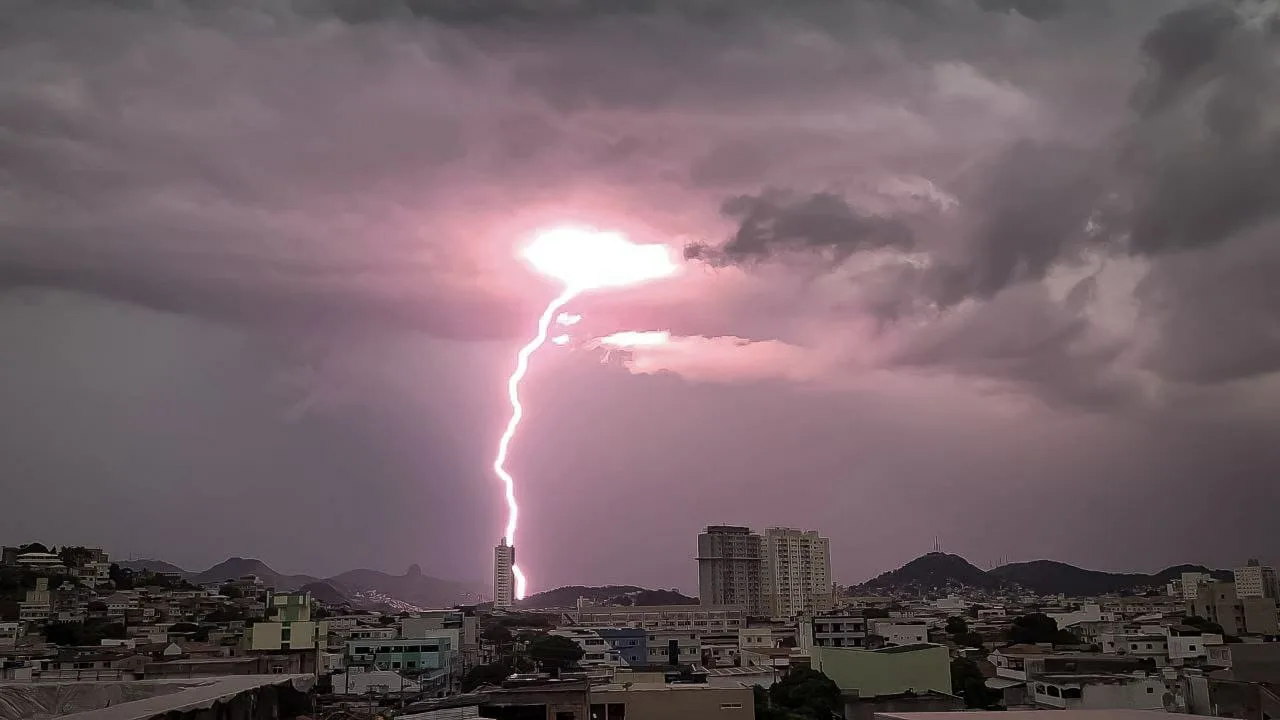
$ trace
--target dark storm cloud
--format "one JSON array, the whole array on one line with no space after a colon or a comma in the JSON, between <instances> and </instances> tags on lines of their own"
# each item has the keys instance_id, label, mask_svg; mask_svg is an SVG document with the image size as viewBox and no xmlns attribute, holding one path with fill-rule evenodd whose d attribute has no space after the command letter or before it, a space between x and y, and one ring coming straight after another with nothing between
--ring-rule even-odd
<instances>
[{"instance_id":1,"label":"dark storm cloud","mask_svg":"<svg viewBox=\"0 0 1280 720\"><path fill-rule=\"evenodd\" d=\"M1213 340L1216 324L1229 314L1243 324L1273 324L1280 309L1256 291L1278 249L1254 248L1256 272L1244 276L1244 265L1215 268L1215 263L1166 257L1199 249L1231 256L1239 252L1225 247L1244 235L1276 236L1273 221L1280 216L1280 136L1275 123L1280 84L1272 59L1280 41L1265 5L1209 2L1174 9L1133 40L1145 68L1125 107L1118 104L1096 110L1125 118L1117 132L1098 135L1088 142L1047 137L1017 139L991 158L979 160L941 186L953 192L959 206L948 225L916 233L913 247L867 240L866 227L854 222L824 227L828 235L760 232L755 217L743 217L727 242L692 244L685 256L714 263L755 264L776 252L808 249L826 254L838 266L851 254L894 248L928 257L861 277L865 308L881 319L917 322L966 301L993 302L992 310L964 309L967 340L991 343L992 363L973 363L974 348L954 347L947 336L911 340L903 361L971 372L985 366L988 376L1041 385L1048 395L1075 394L1064 382L1089 374L1101 389L1113 387L1113 364L1122 354L1123 342L1079 356L1077 338L1097 335L1080 309L1089 302L1082 285L1060 301L1023 294L1018 302L997 301L1002 293L1102 257L1138 257L1150 264L1150 291L1135 296L1149 306L1143 319L1157 328L1155 342L1143 351L1149 367L1176 381L1214 382L1266 374L1278 369L1270 336L1239 334L1225 347ZM1024 367L1010 356L1007 333L1025 325L1010 321L1006 313L1025 304L1042 308L1027 315L1028 327L1045 327L1048 336L1030 335L1013 344L1028 362ZM823 192L793 203L841 208L845 218L863 217L852 198ZM1064 6L1045 3L1041 14L1009 2L1004 9L1053 25ZM1214 302L1200 302L1192 288L1214 287ZM909 228L916 219L910 209L897 215L894 222ZM990 334L979 331L985 321L999 325ZM1071 372L1052 372L1055 359ZM1051 323L1042 312L1063 318Z\"/></svg>"},{"instance_id":2,"label":"dark storm cloud","mask_svg":"<svg viewBox=\"0 0 1280 720\"><path fill-rule=\"evenodd\" d=\"M690 243L684 250L686 259L707 261L716 264L762 261L777 253L792 251L821 253L832 261L838 262L859 251L887 248L909 251L913 243L912 233L906 225L896 219L871 216L858 211L837 195L824 193L798 198L778 190L768 190L756 196L743 195L726 200L720 209L725 216L739 222L738 229L727 243L714 249L702 243Z\"/></svg>"}]
</instances>

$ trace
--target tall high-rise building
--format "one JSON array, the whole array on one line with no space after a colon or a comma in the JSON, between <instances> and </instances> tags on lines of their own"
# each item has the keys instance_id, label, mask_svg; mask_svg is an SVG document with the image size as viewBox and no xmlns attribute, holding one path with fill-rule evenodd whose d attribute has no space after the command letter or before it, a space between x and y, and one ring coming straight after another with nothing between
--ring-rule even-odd
<instances>
[{"instance_id":1,"label":"tall high-rise building","mask_svg":"<svg viewBox=\"0 0 1280 720\"><path fill-rule=\"evenodd\" d=\"M701 605L730 606L739 608L751 616L763 616L769 612L764 603L763 584L763 538L746 527L734 526L709 526L698 537L699 595Z\"/></svg>"},{"instance_id":2,"label":"tall high-rise building","mask_svg":"<svg viewBox=\"0 0 1280 720\"><path fill-rule=\"evenodd\" d=\"M512 607L514 602L515 582L512 569L515 562L515 549L513 545L507 545L505 536L494 549L493 588L494 607L500 609L508 609Z\"/></svg>"},{"instance_id":3,"label":"tall high-rise building","mask_svg":"<svg viewBox=\"0 0 1280 720\"><path fill-rule=\"evenodd\" d=\"M819 535L817 531L804 531L788 528L768 528L763 535L764 577L764 602L771 615L779 617L793 617L803 614L811 615L831 610L833 606L833 593L828 539Z\"/></svg>"},{"instance_id":4,"label":"tall high-rise building","mask_svg":"<svg viewBox=\"0 0 1280 720\"><path fill-rule=\"evenodd\" d=\"M1233 573L1237 598L1277 598L1278 592L1276 571L1273 567L1263 566L1257 559L1250 559L1245 567L1234 569Z\"/></svg>"}]
</instances>

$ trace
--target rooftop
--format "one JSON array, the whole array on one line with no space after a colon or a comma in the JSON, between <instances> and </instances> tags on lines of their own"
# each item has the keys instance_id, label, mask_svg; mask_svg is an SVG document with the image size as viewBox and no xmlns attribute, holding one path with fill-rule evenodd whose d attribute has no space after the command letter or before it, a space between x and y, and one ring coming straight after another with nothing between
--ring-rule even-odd
<instances>
[{"instance_id":1,"label":"rooftop","mask_svg":"<svg viewBox=\"0 0 1280 720\"><path fill-rule=\"evenodd\" d=\"M1103 710L1053 710L1052 720L1192 720L1201 716L1155 710L1107 709ZM963 716L964 720L1044 720L1046 711L1033 710L1029 711L966 711ZM895 713L875 713L875 720L956 720L956 713L946 712Z\"/></svg>"},{"instance_id":2,"label":"rooftop","mask_svg":"<svg viewBox=\"0 0 1280 720\"><path fill-rule=\"evenodd\" d=\"M23 682L23 686L29 688L42 686L74 686L83 697L91 686L125 685L135 689L148 689L156 694L150 697L107 707L85 710L61 716L62 720L149 720L171 712L196 710L211 707L218 702L266 686L288 684L301 691L309 691L314 681L313 675L241 675L201 679L150 680L119 683L37 683Z\"/></svg>"}]
</instances>

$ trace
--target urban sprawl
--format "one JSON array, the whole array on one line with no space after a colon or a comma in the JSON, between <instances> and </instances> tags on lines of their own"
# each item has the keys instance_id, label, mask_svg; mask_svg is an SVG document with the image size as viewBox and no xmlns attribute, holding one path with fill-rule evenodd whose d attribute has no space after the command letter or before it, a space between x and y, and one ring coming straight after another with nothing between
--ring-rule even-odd
<instances>
[{"instance_id":1,"label":"urban sprawl","mask_svg":"<svg viewBox=\"0 0 1280 720\"><path fill-rule=\"evenodd\" d=\"M858 587L833 582L829 541L815 531L711 525L697 536L698 599L666 591L585 589L571 598L563 589L517 601L511 575L517 549L503 541L494 548L492 597L432 610L371 593L358 603L248 575L212 579L114 561L98 548L33 544L4 548L0 572L0 718L373 718L538 720L751 720L892 719L922 712L1031 710L1102 711L1127 717L1174 713L1263 720L1280 716L1280 650L1275 569L1254 559L1227 571L1180 567L1098 594L1046 593L1008 572L989 574L938 550ZM1039 572L1085 571L1054 563L1031 564Z\"/></svg>"}]
</instances>

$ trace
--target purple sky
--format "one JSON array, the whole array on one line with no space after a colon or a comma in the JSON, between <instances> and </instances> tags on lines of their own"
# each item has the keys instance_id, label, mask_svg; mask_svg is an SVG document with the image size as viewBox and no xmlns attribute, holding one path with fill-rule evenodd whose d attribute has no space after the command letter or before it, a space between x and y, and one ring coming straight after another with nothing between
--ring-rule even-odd
<instances>
[{"instance_id":1,"label":"purple sky","mask_svg":"<svg viewBox=\"0 0 1280 720\"><path fill-rule=\"evenodd\" d=\"M1014 0L536 2L532 0L276 0L150 5L121 0L88 4L7 2L0 27L0 541L84 542L199 569L231 555L259 557L281 571L329 574L360 567L484 579L504 521L501 487L488 468L505 415L504 377L554 286L530 274L513 252L533 231L560 222L590 223L688 254L678 279L575 301L583 335L669 329L674 344L602 366L599 353L552 348L536 357L526 392L529 416L511 457L523 505L519 558L535 590L576 582L695 587L695 534L709 522L812 527L830 536L836 580L858 582L931 549L934 537L979 564L1046 557L1102 569L1152 570L1181 561L1230 566L1254 555L1275 561L1280 411L1280 76L1273 67L1280 26L1274 3Z\"/></svg>"}]
</instances>

